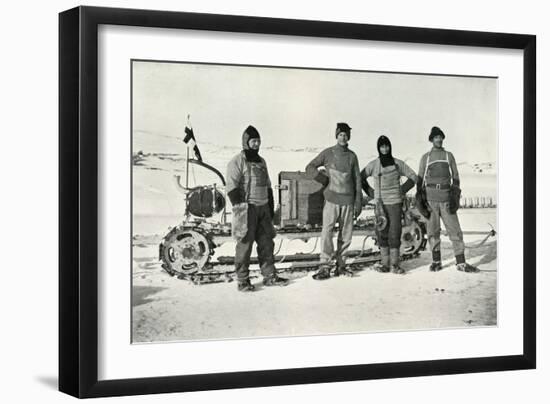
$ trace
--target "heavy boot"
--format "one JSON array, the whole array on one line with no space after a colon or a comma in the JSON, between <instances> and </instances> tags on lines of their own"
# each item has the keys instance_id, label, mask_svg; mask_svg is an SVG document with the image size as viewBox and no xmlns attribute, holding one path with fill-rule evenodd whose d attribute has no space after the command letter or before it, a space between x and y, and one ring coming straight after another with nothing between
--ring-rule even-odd
<instances>
[{"instance_id":1,"label":"heavy boot","mask_svg":"<svg viewBox=\"0 0 550 404\"><path fill-rule=\"evenodd\" d=\"M238 290L242 292L251 292L255 290L255 288L251 283L249 279L247 278L248 279L240 280L238 282Z\"/></svg>"},{"instance_id":2,"label":"heavy boot","mask_svg":"<svg viewBox=\"0 0 550 404\"><path fill-rule=\"evenodd\" d=\"M351 269L347 269L345 265L338 265L334 272L334 276L337 277L341 275L344 276L353 277L354 275L353 271Z\"/></svg>"},{"instance_id":3,"label":"heavy boot","mask_svg":"<svg viewBox=\"0 0 550 404\"><path fill-rule=\"evenodd\" d=\"M460 254L455 257L456 261L456 267L458 271L470 273L474 273L479 272L478 268L465 262L465 258L464 254Z\"/></svg>"},{"instance_id":4,"label":"heavy boot","mask_svg":"<svg viewBox=\"0 0 550 404\"><path fill-rule=\"evenodd\" d=\"M441 252L439 251L432 251L432 262L430 266L430 271L435 272L439 271L442 269L441 258Z\"/></svg>"},{"instance_id":5,"label":"heavy boot","mask_svg":"<svg viewBox=\"0 0 550 404\"><path fill-rule=\"evenodd\" d=\"M341 258L337 259L336 267L332 275L336 277L341 276L346 276L353 277L354 275L353 271L352 270L347 268L345 262L345 258Z\"/></svg>"},{"instance_id":6,"label":"heavy boot","mask_svg":"<svg viewBox=\"0 0 550 404\"><path fill-rule=\"evenodd\" d=\"M400 260L400 252L399 248L391 248L389 252L390 258L390 262L391 272L397 274L403 274L406 272L399 266Z\"/></svg>"},{"instance_id":7,"label":"heavy boot","mask_svg":"<svg viewBox=\"0 0 550 404\"><path fill-rule=\"evenodd\" d=\"M390 268L390 251L389 247L380 247L381 262L375 264L375 269L379 272L389 272Z\"/></svg>"},{"instance_id":8,"label":"heavy boot","mask_svg":"<svg viewBox=\"0 0 550 404\"><path fill-rule=\"evenodd\" d=\"M289 280L285 278L280 277L275 273L270 276L264 278L263 281L263 285L268 286L286 286L289 284Z\"/></svg>"},{"instance_id":9,"label":"heavy boot","mask_svg":"<svg viewBox=\"0 0 550 404\"><path fill-rule=\"evenodd\" d=\"M313 279L318 280L325 280L330 278L330 266L326 265L321 265L318 271L313 275L312 276Z\"/></svg>"}]
</instances>

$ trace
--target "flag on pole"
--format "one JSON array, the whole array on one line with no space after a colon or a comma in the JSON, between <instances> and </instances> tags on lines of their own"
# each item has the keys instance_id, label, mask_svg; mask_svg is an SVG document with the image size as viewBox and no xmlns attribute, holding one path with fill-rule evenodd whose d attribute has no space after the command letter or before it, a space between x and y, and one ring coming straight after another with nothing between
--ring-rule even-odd
<instances>
[{"instance_id":1,"label":"flag on pole","mask_svg":"<svg viewBox=\"0 0 550 404\"><path fill-rule=\"evenodd\" d=\"M185 128L185 131L186 135L183 140L185 144L186 142L187 147L191 147L193 149L195 156L197 160L202 161L202 159L198 146L197 146L193 130L190 123L189 118L189 114L187 124Z\"/></svg>"}]
</instances>

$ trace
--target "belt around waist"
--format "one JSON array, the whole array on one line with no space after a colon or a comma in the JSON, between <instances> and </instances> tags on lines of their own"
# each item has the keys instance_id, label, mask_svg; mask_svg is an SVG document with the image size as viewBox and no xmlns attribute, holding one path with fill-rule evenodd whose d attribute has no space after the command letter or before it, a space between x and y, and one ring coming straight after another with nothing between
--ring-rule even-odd
<instances>
[{"instance_id":1,"label":"belt around waist","mask_svg":"<svg viewBox=\"0 0 550 404\"><path fill-rule=\"evenodd\" d=\"M431 188L445 190L452 188L450 184L426 184L426 187Z\"/></svg>"}]
</instances>

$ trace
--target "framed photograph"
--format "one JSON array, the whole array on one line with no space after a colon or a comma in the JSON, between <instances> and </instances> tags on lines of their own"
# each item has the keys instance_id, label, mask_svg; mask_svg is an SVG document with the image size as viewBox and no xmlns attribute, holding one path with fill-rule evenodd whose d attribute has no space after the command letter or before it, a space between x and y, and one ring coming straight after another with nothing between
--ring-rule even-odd
<instances>
[{"instance_id":1,"label":"framed photograph","mask_svg":"<svg viewBox=\"0 0 550 404\"><path fill-rule=\"evenodd\" d=\"M60 149L59 390L81 398L525 369L536 367L536 130L536 37L527 35L159 11L79 7L59 14L59 145Z\"/></svg>"}]
</instances>

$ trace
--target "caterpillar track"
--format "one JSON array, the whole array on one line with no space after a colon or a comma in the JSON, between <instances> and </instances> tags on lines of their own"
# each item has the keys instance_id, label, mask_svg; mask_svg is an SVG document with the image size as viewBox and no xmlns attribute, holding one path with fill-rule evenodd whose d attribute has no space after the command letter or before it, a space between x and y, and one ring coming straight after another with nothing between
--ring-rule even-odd
<instances>
[{"instance_id":1,"label":"caterpillar track","mask_svg":"<svg viewBox=\"0 0 550 404\"><path fill-rule=\"evenodd\" d=\"M219 257L212 261L216 247L231 239L230 229L201 222L190 225L185 223L172 229L164 238L159 246L159 258L162 263L162 268L169 274L196 284L203 284L223 282L232 282L235 278L235 272L233 268L234 261L233 257ZM369 220L356 223L354 235L360 235L364 236L362 249L348 252L346 266L353 271L359 270L372 265L380 260L378 252L371 249L365 249L365 242L370 237L375 237L375 230ZM310 252L275 256L275 262L279 272L291 277L317 270L319 265L319 253ZM409 222L403 226L401 251L402 259L410 259L416 257L426 246L426 232L424 224L412 215ZM299 239L306 240L320 237L320 231L308 228L298 229L288 229L279 229L280 244L285 239ZM251 270L252 277L259 270ZM255 264L256 260L252 258L251 265Z\"/></svg>"}]
</instances>

